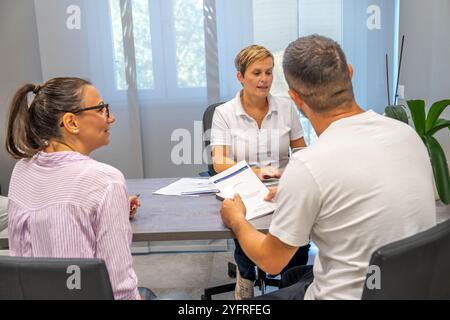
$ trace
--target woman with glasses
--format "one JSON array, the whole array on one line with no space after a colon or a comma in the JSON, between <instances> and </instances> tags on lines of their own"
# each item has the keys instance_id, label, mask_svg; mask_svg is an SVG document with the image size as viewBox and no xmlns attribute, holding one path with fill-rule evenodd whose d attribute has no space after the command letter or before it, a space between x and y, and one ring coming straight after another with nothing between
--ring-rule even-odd
<instances>
[{"instance_id":1,"label":"woman with glasses","mask_svg":"<svg viewBox=\"0 0 450 320\"><path fill-rule=\"evenodd\" d=\"M59 258L99 258L105 261L111 281L115 299L139 299L136 276L130 249L132 235L130 223L130 204L124 177L120 171L108 165L93 160L89 155L95 150L108 144L110 140L110 127L116 120L94 86L87 81L76 78L55 78L41 86L28 84L19 89L12 100L7 131L6 149L15 159L21 159L15 166L10 182L8 211L9 217L8 231L10 251L12 256ZM132 216L139 204L136 197L131 197ZM28 94L35 94L29 104Z\"/></svg>"}]
</instances>

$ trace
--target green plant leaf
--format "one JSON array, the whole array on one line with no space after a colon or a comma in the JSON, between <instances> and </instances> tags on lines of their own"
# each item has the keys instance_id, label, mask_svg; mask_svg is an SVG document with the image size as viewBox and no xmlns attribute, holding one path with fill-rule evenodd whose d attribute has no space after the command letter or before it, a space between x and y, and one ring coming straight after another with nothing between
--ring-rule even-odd
<instances>
[{"instance_id":1,"label":"green plant leaf","mask_svg":"<svg viewBox=\"0 0 450 320\"><path fill-rule=\"evenodd\" d=\"M430 136L424 136L423 139L428 150L430 157L437 190L441 201L447 205L450 204L450 176L447 162L444 151L436 139Z\"/></svg>"},{"instance_id":2,"label":"green plant leaf","mask_svg":"<svg viewBox=\"0 0 450 320\"><path fill-rule=\"evenodd\" d=\"M423 137L425 133L425 118L426 120L425 111L425 101L423 100L410 100L408 101L407 102L408 106L411 112L411 116L413 120L415 128L415 129L419 135L419 136Z\"/></svg>"},{"instance_id":3,"label":"green plant leaf","mask_svg":"<svg viewBox=\"0 0 450 320\"><path fill-rule=\"evenodd\" d=\"M435 124L431 129L426 132L426 135L432 136L436 133L442 129L447 128L449 128L450 130L450 121L445 119L438 119Z\"/></svg>"},{"instance_id":4,"label":"green plant leaf","mask_svg":"<svg viewBox=\"0 0 450 320\"><path fill-rule=\"evenodd\" d=\"M387 117L401 121L409 125L408 117L406 112L404 108L404 106L398 105L392 105L385 108L385 114Z\"/></svg>"},{"instance_id":5,"label":"green plant leaf","mask_svg":"<svg viewBox=\"0 0 450 320\"><path fill-rule=\"evenodd\" d=\"M432 105L428 113L427 120L426 118L425 132L427 132L432 129L435 125L437 120L442 113L450 104L450 100L443 100L437 102Z\"/></svg>"}]
</instances>

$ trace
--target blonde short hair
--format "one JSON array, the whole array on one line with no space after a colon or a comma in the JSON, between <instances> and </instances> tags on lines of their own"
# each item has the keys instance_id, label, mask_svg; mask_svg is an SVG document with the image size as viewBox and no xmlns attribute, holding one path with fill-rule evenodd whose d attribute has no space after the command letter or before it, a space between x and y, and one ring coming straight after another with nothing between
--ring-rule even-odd
<instances>
[{"instance_id":1,"label":"blonde short hair","mask_svg":"<svg viewBox=\"0 0 450 320\"><path fill-rule=\"evenodd\" d=\"M241 50L238 54L235 59L235 66L237 71L244 75L246 71L251 64L256 61L262 60L270 57L274 61L274 56L269 50L264 47L257 45L251 45Z\"/></svg>"}]
</instances>

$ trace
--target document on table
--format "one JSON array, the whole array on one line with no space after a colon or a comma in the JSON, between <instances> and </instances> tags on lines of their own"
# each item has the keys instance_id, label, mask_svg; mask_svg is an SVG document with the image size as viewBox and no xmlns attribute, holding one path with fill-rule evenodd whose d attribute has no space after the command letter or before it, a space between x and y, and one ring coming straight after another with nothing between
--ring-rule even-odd
<instances>
[{"instance_id":1,"label":"document on table","mask_svg":"<svg viewBox=\"0 0 450 320\"><path fill-rule=\"evenodd\" d=\"M220 191L221 195L226 198L233 198L235 194L239 194L241 197L247 210L246 217L249 220L272 213L276 208L276 204L271 202L264 201L264 198L268 195L269 191L265 185L260 180L249 166L245 160L217 175L210 178L211 183L215 185Z\"/></svg>"},{"instance_id":2,"label":"document on table","mask_svg":"<svg viewBox=\"0 0 450 320\"><path fill-rule=\"evenodd\" d=\"M157 195L182 196L195 196L201 194L205 194L216 193L219 191L214 185L210 183L208 179L183 178L153 193Z\"/></svg>"}]
</instances>

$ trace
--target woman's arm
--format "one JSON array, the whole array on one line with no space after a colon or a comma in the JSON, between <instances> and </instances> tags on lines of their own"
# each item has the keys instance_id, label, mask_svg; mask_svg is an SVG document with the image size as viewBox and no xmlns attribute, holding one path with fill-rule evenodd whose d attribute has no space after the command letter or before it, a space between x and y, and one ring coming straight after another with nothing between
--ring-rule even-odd
<instances>
[{"instance_id":1,"label":"woman's arm","mask_svg":"<svg viewBox=\"0 0 450 320\"><path fill-rule=\"evenodd\" d=\"M228 157L228 146L213 146L212 149L212 160L214 169L216 173L220 173L237 164L236 163L236 162Z\"/></svg>"},{"instance_id":2,"label":"woman's arm","mask_svg":"<svg viewBox=\"0 0 450 320\"><path fill-rule=\"evenodd\" d=\"M228 146L212 146L212 156L213 166L216 173L220 173L224 171L237 164L235 161L227 157L228 151ZM258 168L251 168L261 181L273 177L276 178L280 178L281 174L278 169L273 168L269 166L270 167Z\"/></svg>"},{"instance_id":3,"label":"woman's arm","mask_svg":"<svg viewBox=\"0 0 450 320\"><path fill-rule=\"evenodd\" d=\"M302 138L295 140L294 140L290 142L290 146L292 149L297 148L306 147L306 144L304 139L302 136Z\"/></svg>"},{"instance_id":4,"label":"woman's arm","mask_svg":"<svg viewBox=\"0 0 450 320\"><path fill-rule=\"evenodd\" d=\"M130 207L125 182L121 183L112 183L106 188L104 197L101 201L97 211L94 225L97 245L96 252L96 258L103 259L107 267L115 299L122 300L139 299L137 287L137 277L133 268L133 261L130 248L131 244L132 236L131 226L129 221L130 211Z\"/></svg>"}]
</instances>

